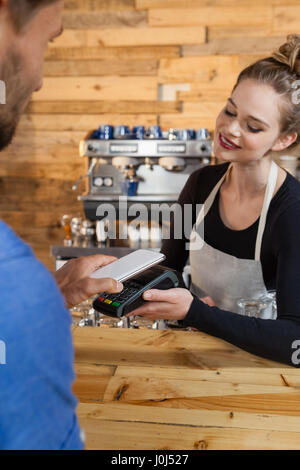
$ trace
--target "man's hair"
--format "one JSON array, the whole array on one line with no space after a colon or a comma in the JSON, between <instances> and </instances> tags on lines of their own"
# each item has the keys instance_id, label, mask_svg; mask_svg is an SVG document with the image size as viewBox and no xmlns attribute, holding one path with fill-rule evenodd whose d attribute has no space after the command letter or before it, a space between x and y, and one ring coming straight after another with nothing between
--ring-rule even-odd
<instances>
[{"instance_id":1,"label":"man's hair","mask_svg":"<svg viewBox=\"0 0 300 470\"><path fill-rule=\"evenodd\" d=\"M59 0L8 0L8 4L11 14L14 25L17 30L18 31L22 30L26 25L35 15L40 9L58 1Z\"/></svg>"}]
</instances>

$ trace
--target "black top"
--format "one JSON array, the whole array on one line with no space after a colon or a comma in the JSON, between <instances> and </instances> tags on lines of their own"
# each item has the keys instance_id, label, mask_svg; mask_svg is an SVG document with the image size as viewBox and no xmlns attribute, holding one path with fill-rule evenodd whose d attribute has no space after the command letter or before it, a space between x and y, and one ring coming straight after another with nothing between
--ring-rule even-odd
<instances>
[{"instance_id":1,"label":"black top","mask_svg":"<svg viewBox=\"0 0 300 470\"><path fill-rule=\"evenodd\" d=\"M277 320L267 320L244 316L206 305L195 296L191 306L183 322L184 325L194 327L211 335L219 337L251 353L291 365L297 366L300 361L300 183L287 172L286 179L271 201L268 211L261 249L261 259L264 281L267 289L277 289ZM254 259L256 239L259 219L245 230L232 230L224 225L219 215L219 192L205 218L204 231L205 242L219 250L242 259ZM179 204L193 204L193 225L196 220L196 204L203 204L215 185L225 173L229 163L212 166L208 166L196 171L190 176L179 197ZM182 272L189 255L185 245L189 240L187 238L175 239L171 230L171 239L164 241L162 251L166 256L165 265ZM299 345L293 342L299 340Z\"/></svg>"}]
</instances>

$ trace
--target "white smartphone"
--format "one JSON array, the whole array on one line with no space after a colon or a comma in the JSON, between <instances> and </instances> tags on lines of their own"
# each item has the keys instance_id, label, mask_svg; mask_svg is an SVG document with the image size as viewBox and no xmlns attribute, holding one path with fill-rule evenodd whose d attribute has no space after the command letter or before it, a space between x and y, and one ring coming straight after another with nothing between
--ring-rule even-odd
<instances>
[{"instance_id":1,"label":"white smartphone","mask_svg":"<svg viewBox=\"0 0 300 470\"><path fill-rule=\"evenodd\" d=\"M113 262L96 270L90 277L93 278L112 278L118 281L124 281L132 277L161 262L165 259L165 255L161 253L155 252L150 250L140 249L124 256Z\"/></svg>"}]
</instances>

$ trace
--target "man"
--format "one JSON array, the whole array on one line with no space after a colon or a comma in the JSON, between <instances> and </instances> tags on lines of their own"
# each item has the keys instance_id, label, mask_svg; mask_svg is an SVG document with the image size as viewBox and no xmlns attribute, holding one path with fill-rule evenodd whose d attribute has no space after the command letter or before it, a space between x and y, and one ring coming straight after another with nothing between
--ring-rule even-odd
<instances>
[{"instance_id":1,"label":"man","mask_svg":"<svg viewBox=\"0 0 300 470\"><path fill-rule=\"evenodd\" d=\"M5 223L0 222L0 344L5 346L5 358L3 359L3 346L0 361L0 449L80 449L84 446L75 412L76 400L71 391L73 379L73 351L70 327L71 319L66 307L70 307L100 291L119 292L123 286L112 279L90 279L89 275L98 267L109 263L116 258L99 255L73 260L57 272L54 279L45 267L36 259L31 250ZM33 93L42 88L42 66L47 44L62 33L63 0L0 0L0 79L6 84L6 104L0 104L0 151L12 141L17 124Z\"/></svg>"}]
</instances>

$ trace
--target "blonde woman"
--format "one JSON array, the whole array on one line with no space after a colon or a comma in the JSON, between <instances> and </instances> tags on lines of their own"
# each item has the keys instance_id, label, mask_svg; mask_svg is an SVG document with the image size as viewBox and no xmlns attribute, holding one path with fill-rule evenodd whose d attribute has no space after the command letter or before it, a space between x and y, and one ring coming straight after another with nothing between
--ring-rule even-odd
<instances>
[{"instance_id":1,"label":"blonde woman","mask_svg":"<svg viewBox=\"0 0 300 470\"><path fill-rule=\"evenodd\" d=\"M289 35L286 42L270 57L260 60L242 71L225 106L217 117L214 138L214 150L217 157L225 163L203 168L192 173L178 199L183 208L185 204L204 204L197 218L194 210L192 240L196 233L202 238L201 248L189 252L186 248L187 238L165 240L162 250L166 257L166 265L181 272L189 256L191 268L191 291L180 288L165 291L153 290L144 293L145 304L133 313L152 319L162 318L182 321L184 326L190 326L234 344L252 353L277 361L297 365L292 359L296 340L300 340L300 183L271 160L270 153L288 149L300 142L300 107L296 93L300 83L300 35ZM241 298L256 298L275 288L277 299L277 318L243 316L238 314L237 301Z\"/></svg>"}]
</instances>

